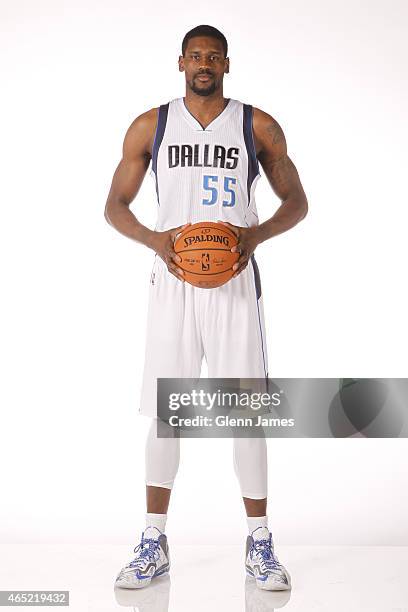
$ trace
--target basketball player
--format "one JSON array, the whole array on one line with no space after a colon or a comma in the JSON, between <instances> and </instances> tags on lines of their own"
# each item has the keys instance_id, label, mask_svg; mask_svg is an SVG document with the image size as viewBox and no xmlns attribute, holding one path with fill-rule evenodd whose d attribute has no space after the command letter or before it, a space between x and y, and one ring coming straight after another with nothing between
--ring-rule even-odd
<instances>
[{"instance_id":1,"label":"basketball player","mask_svg":"<svg viewBox=\"0 0 408 612\"><path fill-rule=\"evenodd\" d=\"M146 477L147 503L146 526L139 545L135 549L136 557L120 571L115 584L120 587L137 588L148 585L152 579L169 571L170 561L165 528L170 495L179 464L180 438L157 438L157 417L156 394L158 377L199 378L203 355L207 362L209 378L262 378L268 376L264 318L260 278L254 252L258 245L296 225L307 214L307 200L294 164L288 156L284 134L278 122L264 111L223 95L223 79L230 70L226 37L214 27L202 24L185 34L178 62L179 71L185 73L186 94L136 117L125 135L122 158L115 172L106 205L105 216L108 222L121 233L153 250L155 255L150 281L145 362L139 413L153 418L146 442ZM290 576L276 556L267 516L267 451L265 438L233 438L233 459L246 511L249 531L246 552L246 572L254 577L259 588L274 590L291 589ZM184 281L179 257L173 250L175 235L189 224L201 221L222 221L238 236L238 245L231 250L240 252L232 279L220 287L209 289L195 287ZM158 214L155 230L151 230L141 224L129 208L140 187L150 163L157 194ZM256 183L260 176L259 163L282 204L276 213L265 222L259 224L254 195Z\"/></svg>"}]
</instances>

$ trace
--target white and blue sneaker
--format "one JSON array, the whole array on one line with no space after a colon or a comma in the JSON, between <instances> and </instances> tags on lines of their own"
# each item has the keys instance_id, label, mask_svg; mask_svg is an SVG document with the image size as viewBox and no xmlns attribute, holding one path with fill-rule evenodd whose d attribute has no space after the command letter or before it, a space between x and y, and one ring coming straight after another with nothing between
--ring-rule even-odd
<instances>
[{"instance_id":1,"label":"white and blue sneaker","mask_svg":"<svg viewBox=\"0 0 408 612\"><path fill-rule=\"evenodd\" d=\"M291 581L289 573L279 561L274 551L272 539L272 535L266 527L259 527L251 533L247 538L246 549L246 573L255 579L257 587L261 589L279 591L291 589Z\"/></svg>"},{"instance_id":2,"label":"white and blue sneaker","mask_svg":"<svg viewBox=\"0 0 408 612\"><path fill-rule=\"evenodd\" d=\"M116 587L132 589L142 588L150 584L152 579L168 573L170 568L170 560L167 536L155 527L147 527L142 534L141 543L133 549L137 556L126 566L121 570L116 579L115 584Z\"/></svg>"}]
</instances>

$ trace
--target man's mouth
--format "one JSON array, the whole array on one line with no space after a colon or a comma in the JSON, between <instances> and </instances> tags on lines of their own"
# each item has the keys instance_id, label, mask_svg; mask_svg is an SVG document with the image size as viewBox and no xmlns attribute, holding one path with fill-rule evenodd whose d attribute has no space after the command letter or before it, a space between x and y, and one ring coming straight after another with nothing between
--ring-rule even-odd
<instances>
[{"instance_id":1,"label":"man's mouth","mask_svg":"<svg viewBox=\"0 0 408 612\"><path fill-rule=\"evenodd\" d=\"M203 75L198 75L196 78L200 81L202 82L206 82L213 78L212 75L202 74Z\"/></svg>"}]
</instances>

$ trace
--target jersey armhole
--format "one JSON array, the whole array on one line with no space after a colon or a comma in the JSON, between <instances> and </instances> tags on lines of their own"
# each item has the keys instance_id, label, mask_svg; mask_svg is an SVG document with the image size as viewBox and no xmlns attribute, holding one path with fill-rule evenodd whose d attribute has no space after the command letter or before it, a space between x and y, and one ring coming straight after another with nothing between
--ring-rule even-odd
<instances>
[{"instance_id":1,"label":"jersey armhole","mask_svg":"<svg viewBox=\"0 0 408 612\"><path fill-rule=\"evenodd\" d=\"M159 106L157 122L153 143L152 152L152 164L151 173L153 172L156 176L157 168L157 159L158 153L164 134L166 126L167 120L168 115L169 103Z\"/></svg>"},{"instance_id":2,"label":"jersey armhole","mask_svg":"<svg viewBox=\"0 0 408 612\"><path fill-rule=\"evenodd\" d=\"M253 168L256 169L256 173L260 175L259 163L256 155L256 151L253 132L253 106L248 104L243 104L243 124L244 138L248 154L252 159Z\"/></svg>"},{"instance_id":3,"label":"jersey armhole","mask_svg":"<svg viewBox=\"0 0 408 612\"><path fill-rule=\"evenodd\" d=\"M248 206L249 206L251 198L251 188L256 178L261 176L258 160L256 156L256 152L253 134L253 106L248 104L243 104L243 133L248 159L247 184Z\"/></svg>"}]
</instances>

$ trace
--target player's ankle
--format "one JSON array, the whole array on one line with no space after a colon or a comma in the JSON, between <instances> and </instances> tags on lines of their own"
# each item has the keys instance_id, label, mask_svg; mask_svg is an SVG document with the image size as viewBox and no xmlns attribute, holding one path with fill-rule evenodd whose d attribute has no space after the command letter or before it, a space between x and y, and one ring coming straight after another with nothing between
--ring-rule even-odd
<instances>
[{"instance_id":1,"label":"player's ankle","mask_svg":"<svg viewBox=\"0 0 408 612\"><path fill-rule=\"evenodd\" d=\"M165 532L166 523L167 519L167 514L152 513L146 512L146 527L155 527L163 533Z\"/></svg>"}]
</instances>

